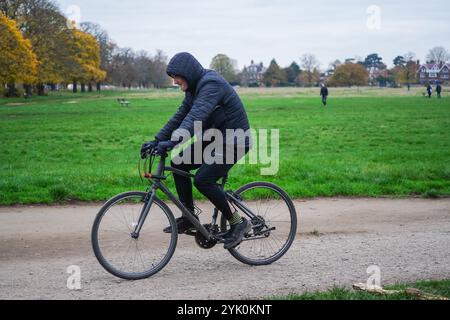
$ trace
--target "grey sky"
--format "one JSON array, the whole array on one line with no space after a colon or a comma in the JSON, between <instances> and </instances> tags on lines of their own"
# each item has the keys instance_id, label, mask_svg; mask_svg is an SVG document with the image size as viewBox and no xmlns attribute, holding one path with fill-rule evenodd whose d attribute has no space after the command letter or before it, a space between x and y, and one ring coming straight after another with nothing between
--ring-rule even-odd
<instances>
[{"instance_id":1,"label":"grey sky","mask_svg":"<svg viewBox=\"0 0 450 320\"><path fill-rule=\"evenodd\" d=\"M394 57L409 51L416 53L418 59L424 60L430 48L439 45L450 49L450 2L446 0L409 1L403 0L392 1L384 0L343 0L339 1L325 0L281 0L277 1L261 0L187 0L183 1L139 0L120 1L100 0L57 0L63 12L73 16L73 10L68 10L71 5L79 6L81 21L90 21L98 23L108 31L112 39L121 47L131 47L136 50L144 49L152 53L161 48L169 57L180 51L187 51L193 53L205 67L208 67L212 57L218 53L223 53L237 60L240 68L249 64L250 60L263 61L266 66L272 58L276 58L279 65L286 66L294 60L298 62L301 55L305 53L314 53L321 63L321 68L326 68L332 60L358 56L363 57L376 51L384 58L384 62L390 66ZM378 30L376 14L367 14L367 9L373 5L378 6L382 12ZM367 27L368 20L372 28Z\"/></svg>"}]
</instances>

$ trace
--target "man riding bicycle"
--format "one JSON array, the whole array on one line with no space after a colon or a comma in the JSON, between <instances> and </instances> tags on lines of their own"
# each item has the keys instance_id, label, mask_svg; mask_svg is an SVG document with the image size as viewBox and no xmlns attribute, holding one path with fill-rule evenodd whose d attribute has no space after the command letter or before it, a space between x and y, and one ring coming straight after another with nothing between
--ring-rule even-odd
<instances>
[{"instance_id":1,"label":"man riding bicycle","mask_svg":"<svg viewBox=\"0 0 450 320\"><path fill-rule=\"evenodd\" d=\"M216 182L225 176L234 165L251 147L250 137L247 136L243 139L230 139L224 136L227 129L247 131L250 127L244 107L238 95L228 82L215 71L204 69L201 65L191 54L183 52L175 55L170 61L167 68L167 73L181 89L185 94L184 100L178 110L156 136L154 140L143 144L141 148L141 158L151 149L156 149L158 153L163 154L172 149L179 141L173 137L179 136L177 130L188 130L192 137L194 133L194 122L201 122L203 131L214 128L220 131L223 135L223 152L214 155L222 159L213 163L205 162L203 152L209 143L202 141L196 142L185 149L178 155L184 161L179 164L172 162L172 167L185 171L197 170L194 180L195 187L220 210L229 222L231 228L225 237L224 248L229 249L238 245L242 240L244 236L252 227L251 222L240 216L237 211L232 211L227 201L223 190ZM174 173L175 186L180 200L188 209L194 212L194 208L191 179ZM194 227L186 217L182 216L177 219L178 233L185 233ZM171 227L166 227L163 232L171 233ZM195 150L200 150L202 155L195 155Z\"/></svg>"}]
</instances>

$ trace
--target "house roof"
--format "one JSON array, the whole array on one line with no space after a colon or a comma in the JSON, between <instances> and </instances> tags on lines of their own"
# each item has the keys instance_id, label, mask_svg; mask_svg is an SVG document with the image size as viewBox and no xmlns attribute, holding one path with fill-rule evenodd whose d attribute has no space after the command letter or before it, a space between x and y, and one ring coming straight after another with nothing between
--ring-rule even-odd
<instances>
[{"instance_id":1,"label":"house roof","mask_svg":"<svg viewBox=\"0 0 450 320\"><path fill-rule=\"evenodd\" d=\"M419 67L418 71L422 70L424 68L426 69L425 72L439 72L445 67L447 67L447 69L450 69L450 64L446 63L445 63L440 66L438 64L434 63L427 63L429 64L424 64Z\"/></svg>"},{"instance_id":2,"label":"house roof","mask_svg":"<svg viewBox=\"0 0 450 320\"><path fill-rule=\"evenodd\" d=\"M251 62L252 62L249 66L249 68L256 69L257 72L265 72L266 68L264 67L262 62L258 63L254 63L253 59Z\"/></svg>"}]
</instances>

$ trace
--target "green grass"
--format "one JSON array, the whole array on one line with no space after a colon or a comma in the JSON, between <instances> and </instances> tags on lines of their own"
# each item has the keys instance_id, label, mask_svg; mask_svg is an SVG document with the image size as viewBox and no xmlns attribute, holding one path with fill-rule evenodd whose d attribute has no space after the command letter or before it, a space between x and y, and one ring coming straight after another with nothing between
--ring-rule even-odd
<instances>
[{"instance_id":1,"label":"green grass","mask_svg":"<svg viewBox=\"0 0 450 320\"><path fill-rule=\"evenodd\" d=\"M291 294L287 296L277 296L271 297L268 299L277 300L417 300L417 297L409 295L405 293L401 293L389 295L379 295L360 291L348 290L344 288L335 287L327 291L322 292L318 291L314 292L308 292L300 294ZM450 280L439 280L437 281L422 281L412 284L400 284L386 287L383 289L394 290L398 290L405 289L409 287L420 289L423 292L439 296L450 298Z\"/></svg>"},{"instance_id":2,"label":"green grass","mask_svg":"<svg viewBox=\"0 0 450 320\"><path fill-rule=\"evenodd\" d=\"M271 90L267 91L243 90L242 96L253 128L280 129L280 169L276 176L260 176L260 165L238 165L231 171L230 186L235 187L254 180L265 180L277 183L293 197L338 196L420 196L433 198L450 195L450 98L427 100L416 94L380 96L379 91L370 96L371 90L360 96L354 94L331 96L328 109L321 108L319 97L301 91ZM28 99L0 99L0 205L60 202L70 200L94 201L106 199L117 193L133 189L144 189L137 172L140 145L151 138L175 111L183 96L177 92L153 91L110 92L81 94L59 93ZM116 99L122 95L132 103L128 108L119 106Z\"/></svg>"}]
</instances>

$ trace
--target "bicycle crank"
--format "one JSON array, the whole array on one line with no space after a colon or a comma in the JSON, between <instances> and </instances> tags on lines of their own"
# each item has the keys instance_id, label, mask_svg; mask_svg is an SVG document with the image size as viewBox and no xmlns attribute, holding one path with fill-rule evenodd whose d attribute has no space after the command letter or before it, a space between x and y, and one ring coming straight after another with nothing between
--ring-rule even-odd
<instances>
[{"instance_id":1,"label":"bicycle crank","mask_svg":"<svg viewBox=\"0 0 450 320\"><path fill-rule=\"evenodd\" d=\"M196 232L195 236L195 240L198 246L204 249L210 249L214 247L217 243L217 240L211 240L204 237L200 232ZM211 224L204 224L204 227L210 232L214 233L218 232L218 226L214 224L213 228L211 228Z\"/></svg>"}]
</instances>

